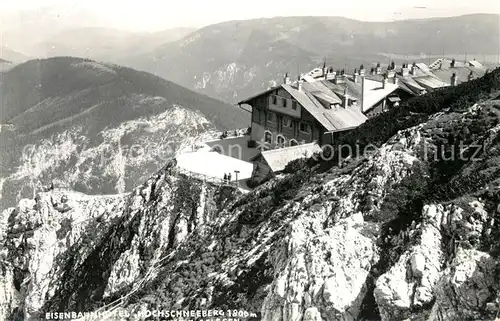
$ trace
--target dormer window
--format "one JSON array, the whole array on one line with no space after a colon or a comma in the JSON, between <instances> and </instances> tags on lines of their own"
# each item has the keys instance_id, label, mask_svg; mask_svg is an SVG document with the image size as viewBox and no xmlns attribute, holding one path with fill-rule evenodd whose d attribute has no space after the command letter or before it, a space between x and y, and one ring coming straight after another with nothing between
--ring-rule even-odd
<instances>
[{"instance_id":1,"label":"dormer window","mask_svg":"<svg viewBox=\"0 0 500 321\"><path fill-rule=\"evenodd\" d=\"M282 99L282 104L285 109L287 106L287 99L285 98Z\"/></svg>"}]
</instances>

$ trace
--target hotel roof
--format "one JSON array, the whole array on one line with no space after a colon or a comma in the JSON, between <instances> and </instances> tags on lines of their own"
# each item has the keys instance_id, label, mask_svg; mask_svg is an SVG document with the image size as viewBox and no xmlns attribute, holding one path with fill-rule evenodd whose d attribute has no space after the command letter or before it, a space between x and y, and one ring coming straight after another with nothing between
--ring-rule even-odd
<instances>
[{"instance_id":1,"label":"hotel roof","mask_svg":"<svg viewBox=\"0 0 500 321\"><path fill-rule=\"evenodd\" d=\"M441 80L441 79L435 76L427 75L429 76L416 77L412 79L419 84L421 86L427 89L436 89L449 86L450 84Z\"/></svg>"},{"instance_id":2,"label":"hotel roof","mask_svg":"<svg viewBox=\"0 0 500 321\"><path fill-rule=\"evenodd\" d=\"M373 107L376 104L399 88L398 84L393 84L389 82L382 88L382 83L368 79L365 79L365 94L363 98L363 111L367 111Z\"/></svg>"},{"instance_id":3,"label":"hotel roof","mask_svg":"<svg viewBox=\"0 0 500 321\"><path fill-rule=\"evenodd\" d=\"M485 75L485 70L473 67L461 66L463 67L449 67L441 69L436 69L432 71L436 76L444 82L451 83L451 76L455 73L457 77L457 83L459 84L465 82L467 82L469 78L469 74L472 72L473 78L479 78Z\"/></svg>"},{"instance_id":4,"label":"hotel roof","mask_svg":"<svg viewBox=\"0 0 500 321\"><path fill-rule=\"evenodd\" d=\"M315 96L314 93L309 92L303 88L299 90L290 85L284 84L281 86L299 102L301 106L305 109L328 131L340 131L356 127L365 122L367 118L357 107L337 107L325 108Z\"/></svg>"},{"instance_id":5,"label":"hotel roof","mask_svg":"<svg viewBox=\"0 0 500 321\"><path fill-rule=\"evenodd\" d=\"M306 82L302 84L302 88L306 91L309 92L318 98L322 99L331 104L340 104L342 103L342 99L337 96L330 88L325 85L325 83L321 82L317 81L319 82Z\"/></svg>"},{"instance_id":6,"label":"hotel roof","mask_svg":"<svg viewBox=\"0 0 500 321\"><path fill-rule=\"evenodd\" d=\"M345 90L347 88L347 92L350 98L354 98L358 101L361 97L361 84L353 81L347 76L344 76L343 82L336 84L332 81L328 80L319 80L315 81L323 84L332 91L343 98Z\"/></svg>"}]
</instances>

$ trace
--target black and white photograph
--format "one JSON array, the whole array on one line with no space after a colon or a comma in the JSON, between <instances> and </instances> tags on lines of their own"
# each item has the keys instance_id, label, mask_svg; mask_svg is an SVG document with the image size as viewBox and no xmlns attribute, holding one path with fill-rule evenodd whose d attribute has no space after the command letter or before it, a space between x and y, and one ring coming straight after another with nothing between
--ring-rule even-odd
<instances>
[{"instance_id":1,"label":"black and white photograph","mask_svg":"<svg viewBox=\"0 0 500 321\"><path fill-rule=\"evenodd\" d=\"M100 0L0 0L0 321L480 321L500 321L500 0L423 0L318 0L232 1L228 0L136 1Z\"/></svg>"}]
</instances>

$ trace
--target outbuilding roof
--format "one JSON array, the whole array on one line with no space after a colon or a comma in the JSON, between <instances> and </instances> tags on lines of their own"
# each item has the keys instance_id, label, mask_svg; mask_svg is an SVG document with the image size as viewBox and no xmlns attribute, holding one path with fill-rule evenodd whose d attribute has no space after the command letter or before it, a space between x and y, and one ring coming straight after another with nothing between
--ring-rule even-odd
<instances>
[{"instance_id":1,"label":"outbuilding roof","mask_svg":"<svg viewBox=\"0 0 500 321\"><path fill-rule=\"evenodd\" d=\"M310 144L305 144L294 146L270 150L261 152L262 157L273 172L279 172L283 170L289 162L297 159L304 158L308 158L313 156L313 154L317 153L322 151L321 147L316 143L308 143Z\"/></svg>"}]
</instances>

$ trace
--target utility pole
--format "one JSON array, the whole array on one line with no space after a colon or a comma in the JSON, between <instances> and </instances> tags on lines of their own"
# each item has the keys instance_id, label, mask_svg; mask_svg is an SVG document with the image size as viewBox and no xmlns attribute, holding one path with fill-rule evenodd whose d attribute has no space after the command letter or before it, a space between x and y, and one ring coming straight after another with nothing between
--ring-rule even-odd
<instances>
[{"instance_id":1,"label":"utility pole","mask_svg":"<svg viewBox=\"0 0 500 321\"><path fill-rule=\"evenodd\" d=\"M238 170L234 170L235 175L235 179L236 187L238 187L238 174L241 172Z\"/></svg>"}]
</instances>

